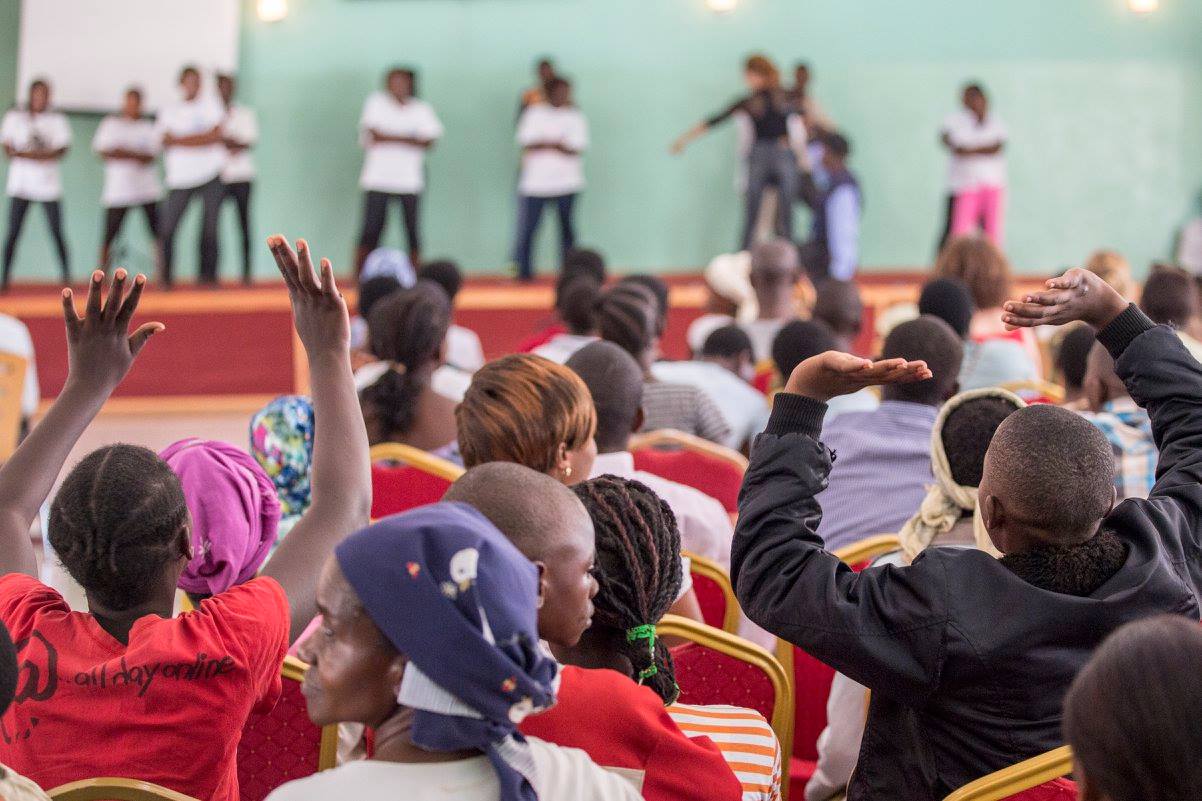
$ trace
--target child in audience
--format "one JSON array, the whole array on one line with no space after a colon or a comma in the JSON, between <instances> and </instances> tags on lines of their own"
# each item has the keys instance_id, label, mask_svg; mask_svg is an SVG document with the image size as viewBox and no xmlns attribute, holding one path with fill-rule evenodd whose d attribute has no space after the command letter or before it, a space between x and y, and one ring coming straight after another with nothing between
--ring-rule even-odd
<instances>
[{"instance_id":1,"label":"child in audience","mask_svg":"<svg viewBox=\"0 0 1202 801\"><path fill-rule=\"evenodd\" d=\"M1082 412L1083 416L1102 431L1113 450L1116 499L1120 501L1130 498L1147 498L1155 483L1158 456L1150 415L1133 400L1126 386L1115 372L1115 361L1103 345L1095 342L1089 354L1084 382L1084 389L1088 410Z\"/></svg>"},{"instance_id":2,"label":"child in audience","mask_svg":"<svg viewBox=\"0 0 1202 801\"><path fill-rule=\"evenodd\" d=\"M761 801L779 798L781 754L776 737L762 716L751 710L725 706L695 706L676 703L679 694L669 650L654 629L672 604L682 580L679 536L671 509L649 489L637 481L607 475L576 486L574 490L591 516L596 534L598 590L592 624L574 647L551 646L560 663L592 669L609 668L655 691L682 732L691 736L708 736L720 750L742 785L744 800ZM524 728L536 736L546 730L547 736L580 742L591 734L578 725L602 699L581 695L562 698L558 706L528 721Z\"/></svg>"},{"instance_id":3,"label":"child in audience","mask_svg":"<svg viewBox=\"0 0 1202 801\"><path fill-rule=\"evenodd\" d=\"M311 500L311 475L312 471L314 422L312 401L308 397L292 395L278 397L253 416L250 423L250 452L274 483L281 510L279 537L283 538L309 507Z\"/></svg>"},{"instance_id":4,"label":"child in audience","mask_svg":"<svg viewBox=\"0 0 1202 801\"><path fill-rule=\"evenodd\" d=\"M598 306L598 329L602 339L620 346L638 362L644 374L643 406L644 422L643 430L675 429L718 443L724 443L732 432L730 426L716 405L703 391L692 385L663 382L656 379L651 368L659 356L659 319L657 302L651 291L636 283L619 283L605 292Z\"/></svg>"},{"instance_id":5,"label":"child in audience","mask_svg":"<svg viewBox=\"0 0 1202 801\"><path fill-rule=\"evenodd\" d=\"M565 255L563 267L556 278L554 309L558 312L563 299L563 293L577 278L586 277L593 279L598 286L603 286L608 278L604 258L598 251L582 248L573 248ZM517 347L517 352L528 353L545 344L557 335L568 332L561 318L542 325L540 330L523 340Z\"/></svg>"},{"instance_id":6,"label":"child in audience","mask_svg":"<svg viewBox=\"0 0 1202 801\"><path fill-rule=\"evenodd\" d=\"M1074 755L1074 773L1081 801L1191 801L1202 797L1202 766L1197 757L1202 745L1202 671L1202 631L1196 622L1173 616L1160 616L1125 625L1106 639L1074 681L1065 699L1064 733Z\"/></svg>"},{"instance_id":7,"label":"child in audience","mask_svg":"<svg viewBox=\"0 0 1202 801\"><path fill-rule=\"evenodd\" d=\"M472 330L456 324L452 322L448 327L446 341L446 365L470 373L480 368L485 362L483 350L479 336ZM424 263L417 271L417 279L430 281L440 286L446 294L452 308L463 284L463 276L458 264L451 260L443 259Z\"/></svg>"},{"instance_id":8,"label":"child in audience","mask_svg":"<svg viewBox=\"0 0 1202 801\"><path fill-rule=\"evenodd\" d=\"M1027 404L1017 396L1002 389L983 389L962 393L949 400L941 410L931 436L932 467L935 479L920 507L900 531L901 550L877 558L871 566L911 564L927 547L977 548L998 556L982 523L977 500L986 451L1001 421ZM827 725L818 740L818 762L806 788L806 801L825 801L845 791L860 753L865 721L866 687L837 672L827 702Z\"/></svg>"},{"instance_id":9,"label":"child in audience","mask_svg":"<svg viewBox=\"0 0 1202 801\"><path fill-rule=\"evenodd\" d=\"M811 320L795 320L781 327L773 341L771 353L776 375L774 387L782 386L795 367L806 359L829 350L847 351L827 324L816 318ZM828 418L832 419L837 416L849 412L867 412L875 410L880 406L880 397L869 388L859 392L832 400L828 410Z\"/></svg>"},{"instance_id":10,"label":"child in audience","mask_svg":"<svg viewBox=\"0 0 1202 801\"><path fill-rule=\"evenodd\" d=\"M930 548L910 566L877 568L855 573L826 551L816 529L823 515L816 497L830 472L831 454L819 441L825 399L873 384L921 381L932 376L927 365L898 358L875 363L842 354L827 353L800 364L776 402L768 431L758 438L742 493L732 557L732 579L749 617L872 690L863 745L847 798L938 799L971 780L1057 746L1063 696L1075 674L1106 634L1128 621L1167 611L1198 621L1202 511L1202 425L1196 399L1202 392L1202 369L1170 330L1157 327L1094 274L1074 269L1040 291L1004 305L1004 324L1026 327L1082 320L1097 330L1136 400L1149 409L1162 450L1156 486L1149 501L1130 500L1114 508L1111 448L1098 430L1070 411L1044 405L1015 411L1000 425L987 450L979 493L982 520L1001 560L974 549Z\"/></svg>"},{"instance_id":11,"label":"child in audience","mask_svg":"<svg viewBox=\"0 0 1202 801\"><path fill-rule=\"evenodd\" d=\"M21 677L18 664L17 652L7 629L0 622L0 717L4 714L11 705L18 690L18 684ZM7 801L50 801L49 796L33 782L0 764L0 797Z\"/></svg>"},{"instance_id":12,"label":"child in audience","mask_svg":"<svg viewBox=\"0 0 1202 801\"><path fill-rule=\"evenodd\" d=\"M312 506L260 576L205 600L197 611L171 618L176 587L193 554L192 523L179 479L151 450L127 445L109 445L86 456L67 476L51 504L48 535L64 566L86 591L90 613L72 612L55 591L38 583L28 530L72 447L161 324L147 322L130 335L129 326L146 281L139 275L126 296L127 272L117 270L106 303L101 301L104 273L93 273L84 318L77 317L70 289L63 292L70 367L66 385L42 421L0 470L0 572L0 617L23 648L21 671L30 681L4 720L8 736L0 744L0 760L46 787L95 776L121 776L150 781L198 798L232 801L238 796L235 756L241 732L251 711L271 709L281 690L280 667L292 628L297 634L314 614L315 567L344 535L366 521L370 498L366 437L357 408L348 358L349 319L329 262L322 259L320 279L303 240L296 255L282 236L268 240L289 289L298 334L306 350L320 428L315 468L317 478Z\"/></svg>"},{"instance_id":13,"label":"child in audience","mask_svg":"<svg viewBox=\"0 0 1202 801\"><path fill-rule=\"evenodd\" d=\"M1088 325L1080 323L1063 327L1059 336L1053 339L1055 352L1054 361L1057 378L1064 390L1064 404L1067 408L1080 409L1086 408L1087 400L1085 396L1084 384L1090 352L1096 342L1095 335Z\"/></svg>"},{"instance_id":14,"label":"child in audience","mask_svg":"<svg viewBox=\"0 0 1202 801\"><path fill-rule=\"evenodd\" d=\"M600 765L640 776L643 797L649 801L679 801L739 798L740 786L713 742L686 737L667 713L659 696L618 671L569 666L561 668L557 704L561 711L556 718L530 717L523 725L524 732L558 744L582 748ZM592 520L576 495L549 477L519 465L496 462L470 469L450 487L445 499L470 504L491 521L538 568L540 579L539 636L554 647L573 648L591 624L598 584L594 576L596 551ZM584 711L578 720L564 719L575 710Z\"/></svg>"},{"instance_id":15,"label":"child in audience","mask_svg":"<svg viewBox=\"0 0 1202 801\"><path fill-rule=\"evenodd\" d=\"M597 340L597 306L601 293L601 285L590 276L580 275L568 281L556 298L556 311L565 328L564 332L556 334L544 344L534 349L532 353L560 364L566 362L568 358L580 348Z\"/></svg>"},{"instance_id":16,"label":"child in audience","mask_svg":"<svg viewBox=\"0 0 1202 801\"><path fill-rule=\"evenodd\" d=\"M516 727L528 715L555 703L556 664L540 650L536 624L539 573L481 513L463 504L439 503L391 517L348 537L325 563L319 593L322 628L302 641L301 656L310 666L304 684L309 716L318 726L353 721L374 729L374 756L283 785L268 797L274 801L327 801L334 796L363 801L403 798L424 801L527 801L538 799L626 800L640 797L631 783L598 767L582 752L523 737Z\"/></svg>"},{"instance_id":17,"label":"child in audience","mask_svg":"<svg viewBox=\"0 0 1202 801\"><path fill-rule=\"evenodd\" d=\"M444 292L432 282L420 281L411 289L393 293L374 306L369 321L369 345L378 361L360 369L356 375L362 408L371 444L398 442L454 460L456 451L455 402L437 392L431 384L432 373L443 363L451 308Z\"/></svg>"}]
</instances>

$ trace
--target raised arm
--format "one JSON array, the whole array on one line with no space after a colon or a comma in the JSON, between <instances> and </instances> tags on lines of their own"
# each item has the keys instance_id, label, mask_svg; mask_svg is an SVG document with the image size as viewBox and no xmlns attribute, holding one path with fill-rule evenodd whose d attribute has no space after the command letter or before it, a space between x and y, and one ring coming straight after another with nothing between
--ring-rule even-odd
<instances>
[{"instance_id":1,"label":"raised arm","mask_svg":"<svg viewBox=\"0 0 1202 801\"><path fill-rule=\"evenodd\" d=\"M77 317L71 289L64 289L62 295L69 356L69 374L63 389L44 417L0 470L0 573L18 572L37 576L34 554L29 537L30 528L74 445L129 370L148 338L165 328L159 323L146 323L129 335L129 326L145 285L145 276L138 275L128 296L123 295L128 276L124 269L116 270L106 301L102 304L104 273L98 270L92 274L84 318Z\"/></svg>"},{"instance_id":2,"label":"raised arm","mask_svg":"<svg viewBox=\"0 0 1202 801\"><path fill-rule=\"evenodd\" d=\"M745 100L740 99L722 111L698 123L675 140L671 146L670 151L673 155L679 154L694 140L701 136L714 126L724 122L745 106Z\"/></svg>"},{"instance_id":3,"label":"raised arm","mask_svg":"<svg viewBox=\"0 0 1202 801\"><path fill-rule=\"evenodd\" d=\"M163 142L164 146L181 147L201 147L223 142L220 123L208 131L203 133L184 136L179 136L168 133L164 135Z\"/></svg>"},{"instance_id":4,"label":"raised arm","mask_svg":"<svg viewBox=\"0 0 1202 801\"><path fill-rule=\"evenodd\" d=\"M287 285L298 335L306 351L311 382L315 424L311 505L261 571L277 580L284 589L291 606L291 637L294 641L316 614L315 591L321 569L338 541L368 524L372 497L368 440L352 376L349 353L349 319L346 302L336 287L330 260L321 259L320 279L314 268L308 243L299 239L295 253L284 236L272 236L267 242Z\"/></svg>"}]
</instances>

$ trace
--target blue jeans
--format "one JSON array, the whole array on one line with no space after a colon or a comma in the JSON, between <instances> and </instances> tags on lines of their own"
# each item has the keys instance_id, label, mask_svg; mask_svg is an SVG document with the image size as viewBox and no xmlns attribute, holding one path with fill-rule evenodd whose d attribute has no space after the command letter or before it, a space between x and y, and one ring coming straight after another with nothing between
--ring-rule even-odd
<instances>
[{"instance_id":1,"label":"blue jeans","mask_svg":"<svg viewBox=\"0 0 1202 801\"><path fill-rule=\"evenodd\" d=\"M742 249L750 249L763 195L770 184L777 188L777 205L775 227L776 236L793 241L793 206L800 184L800 175L796 156L787 143L774 141L759 141L754 144L747 158L748 177L745 198L745 215L742 239Z\"/></svg>"},{"instance_id":2,"label":"blue jeans","mask_svg":"<svg viewBox=\"0 0 1202 801\"><path fill-rule=\"evenodd\" d=\"M517 243L515 248L514 259L518 266L518 277L522 280L530 280L533 276L532 253L535 235L539 226L544 207L547 203L555 203L560 229L561 264L563 255L574 246L575 237L572 219L573 208L576 195L570 194L556 197L545 197L523 196L519 198Z\"/></svg>"}]
</instances>

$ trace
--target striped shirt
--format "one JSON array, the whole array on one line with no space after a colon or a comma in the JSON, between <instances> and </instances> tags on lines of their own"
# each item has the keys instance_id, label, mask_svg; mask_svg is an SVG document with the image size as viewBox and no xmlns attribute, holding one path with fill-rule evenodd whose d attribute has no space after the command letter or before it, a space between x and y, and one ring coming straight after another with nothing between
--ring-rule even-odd
<instances>
[{"instance_id":1,"label":"striped shirt","mask_svg":"<svg viewBox=\"0 0 1202 801\"><path fill-rule=\"evenodd\" d=\"M691 737L708 737L719 749L743 786L743 801L780 801L782 760L780 744L773 730L761 714L753 710L736 706L675 704L667 707L667 711L682 732Z\"/></svg>"},{"instance_id":2,"label":"striped shirt","mask_svg":"<svg viewBox=\"0 0 1202 801\"><path fill-rule=\"evenodd\" d=\"M649 381L644 384L642 408L646 417L641 431L653 431L661 429L676 429L722 445L730 437L731 427L712 399L699 388L691 385L656 381Z\"/></svg>"},{"instance_id":3,"label":"striped shirt","mask_svg":"<svg viewBox=\"0 0 1202 801\"><path fill-rule=\"evenodd\" d=\"M1118 502L1130 498L1147 498L1154 484L1158 457L1148 413L1128 397L1114 400L1104 404L1098 413L1082 412L1083 416L1101 430L1110 444L1115 458L1115 484Z\"/></svg>"}]
</instances>

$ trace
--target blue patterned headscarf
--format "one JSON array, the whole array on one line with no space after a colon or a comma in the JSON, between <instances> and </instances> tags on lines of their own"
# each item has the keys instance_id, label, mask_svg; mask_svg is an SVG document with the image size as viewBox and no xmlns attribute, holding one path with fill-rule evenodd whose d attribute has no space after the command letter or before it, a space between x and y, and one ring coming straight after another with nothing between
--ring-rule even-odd
<instances>
[{"instance_id":1,"label":"blue patterned headscarf","mask_svg":"<svg viewBox=\"0 0 1202 801\"><path fill-rule=\"evenodd\" d=\"M516 727L527 715L553 705L556 663L541 652L537 632L537 570L478 510L461 503L438 503L388 518L348 537L334 550L339 565L373 622L408 660L397 701L415 711L412 735L414 744L431 751L481 750L488 756L500 780L502 801L536 801L531 779L535 769L529 749Z\"/></svg>"},{"instance_id":2,"label":"blue patterned headscarf","mask_svg":"<svg viewBox=\"0 0 1202 801\"><path fill-rule=\"evenodd\" d=\"M314 425L313 407L309 398L301 396L282 396L274 400L252 417L250 424L250 437L251 453L274 483L281 508L281 537L295 523L309 506L311 496L310 479L312 466Z\"/></svg>"}]
</instances>

